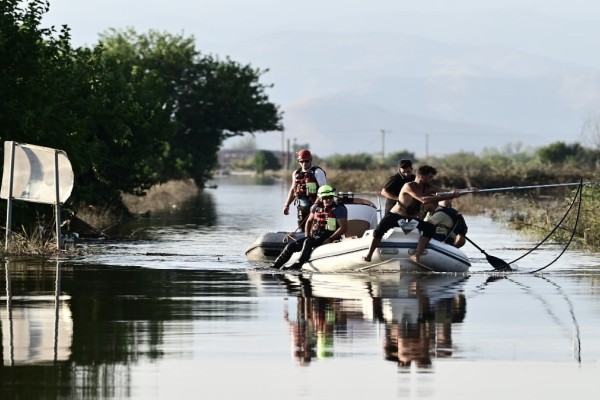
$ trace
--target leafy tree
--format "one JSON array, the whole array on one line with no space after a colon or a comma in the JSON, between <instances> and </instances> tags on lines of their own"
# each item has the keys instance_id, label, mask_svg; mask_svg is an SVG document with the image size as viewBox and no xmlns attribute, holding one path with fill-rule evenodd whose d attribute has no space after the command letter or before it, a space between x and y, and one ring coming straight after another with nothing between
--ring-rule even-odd
<instances>
[{"instance_id":1,"label":"leafy tree","mask_svg":"<svg viewBox=\"0 0 600 400\"><path fill-rule=\"evenodd\" d=\"M255 169L258 174L263 174L267 170L277 170L281 168L280 162L277 158L271 151L261 150L256 153L254 160Z\"/></svg>"},{"instance_id":2,"label":"leafy tree","mask_svg":"<svg viewBox=\"0 0 600 400\"><path fill-rule=\"evenodd\" d=\"M90 161L97 159L99 143L92 128L88 110L98 108L98 103L93 100L102 69L99 63L97 50L75 50L71 48L69 29L64 25L58 33L54 28L39 28L43 14L48 11L49 1L20 1L11 0L0 2L0 94L0 110L0 140L11 140L66 150L73 164L76 180L76 188L70 200L74 203L86 198L94 198L98 193L91 194L81 176L95 176ZM41 208L34 204L18 204L14 207L28 209L31 216L37 213L30 209ZM0 157L4 151L0 147Z\"/></svg>"},{"instance_id":3,"label":"leafy tree","mask_svg":"<svg viewBox=\"0 0 600 400\"><path fill-rule=\"evenodd\" d=\"M151 31L147 34L138 34L132 29L125 31L113 30L101 37L108 56L126 71L134 71L138 74L143 74L152 79L155 85L150 87L172 120L174 130L163 152L155 152L148 155L158 159L159 179L164 180L192 177L199 186L203 184L217 164L217 152L225 138L263 131L281 130L280 115L277 107L268 101L265 91L267 87L258 81L264 71L245 66L228 59L222 61L211 56L202 56L196 51L193 38Z\"/></svg>"},{"instance_id":4,"label":"leafy tree","mask_svg":"<svg viewBox=\"0 0 600 400\"><path fill-rule=\"evenodd\" d=\"M570 161L578 162L584 164L590 161L590 158L595 158L596 154L590 157L591 151L585 148L578 143L571 144L567 144L563 142L556 142L546 146L542 147L537 150L536 153L541 162L553 164L562 163Z\"/></svg>"},{"instance_id":5,"label":"leafy tree","mask_svg":"<svg viewBox=\"0 0 600 400\"><path fill-rule=\"evenodd\" d=\"M223 62L211 57L205 57L200 63L195 65L195 74L191 78L191 90L180 98L180 102L176 115L184 128L177 131L174 141L174 146L178 151L175 155L185 156L192 161L186 172L199 183L209 177L210 172L217 164L217 153L224 139L251 133L278 130L282 129L279 112L276 106L269 102L264 90L267 88L258 82L261 72L248 66L243 66L230 60Z\"/></svg>"},{"instance_id":6,"label":"leafy tree","mask_svg":"<svg viewBox=\"0 0 600 400\"><path fill-rule=\"evenodd\" d=\"M0 47L0 78L2 90L0 105L7 112L0 114L0 126L7 135L5 139L62 149L66 151L74 168L76 188L71 199L72 203L107 204L118 201L121 191L132 191L131 187L148 187L147 177L152 177L151 162L140 167L139 154L149 152L142 135L132 135L139 130L137 121L156 124L146 115L152 115L146 106L135 99L135 79L118 73L118 69L103 60L102 47L73 49L70 44L70 31L65 25L57 34L54 28L40 28L41 17L49 8L48 1L2 1Z\"/></svg>"},{"instance_id":7,"label":"leafy tree","mask_svg":"<svg viewBox=\"0 0 600 400\"><path fill-rule=\"evenodd\" d=\"M373 164L373 158L370 154L364 153L355 154L343 155L336 154L328 158L327 159L327 165L333 168L350 170L353 169L365 169Z\"/></svg>"},{"instance_id":8,"label":"leafy tree","mask_svg":"<svg viewBox=\"0 0 600 400\"><path fill-rule=\"evenodd\" d=\"M171 179L192 177L201 185L216 165L216 153L224 137L280 129L281 116L276 106L269 102L259 78L263 72L228 60L223 62L211 57L201 57L195 49L193 39L153 32L140 36L133 31L117 32L105 36L103 42L92 48L71 48L68 26L57 29L40 27L42 17L49 9L49 0L5 0L0 3L0 105L0 139L10 140L63 149L69 156L75 172L75 189L70 201L75 205L89 204L106 206L119 205L121 192L140 194L153 185Z\"/></svg>"},{"instance_id":9,"label":"leafy tree","mask_svg":"<svg viewBox=\"0 0 600 400\"><path fill-rule=\"evenodd\" d=\"M54 29L39 29L40 19L48 9L48 2L39 0L27 2L11 0L0 2L0 94L0 106L3 111L0 115L0 126L3 140L15 140L47 146L59 147L74 139L67 139L66 132L78 130L78 118L74 118L71 105L73 92L77 91L77 81L80 65L76 59L76 54L70 49L68 28L63 28L56 38Z\"/></svg>"}]
</instances>

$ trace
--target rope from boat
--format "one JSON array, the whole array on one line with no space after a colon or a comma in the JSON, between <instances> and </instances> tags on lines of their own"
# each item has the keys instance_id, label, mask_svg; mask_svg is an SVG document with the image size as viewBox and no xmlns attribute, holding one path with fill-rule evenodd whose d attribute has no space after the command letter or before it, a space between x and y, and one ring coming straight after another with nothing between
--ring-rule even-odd
<instances>
[{"instance_id":1,"label":"rope from boat","mask_svg":"<svg viewBox=\"0 0 600 400\"><path fill-rule=\"evenodd\" d=\"M574 237L576 232L576 228L579 220L581 208L582 198L582 189L583 185L580 185L579 190L579 202L576 217L575 223L572 231L569 240L561 252L555 259L545 266L531 272L532 273L536 273L548 267L558 260L567 249L572 241Z\"/></svg>"},{"instance_id":2,"label":"rope from boat","mask_svg":"<svg viewBox=\"0 0 600 400\"><path fill-rule=\"evenodd\" d=\"M509 262L508 264L512 264L520 260L528 255L537 249L548 240L561 225L564 221L571 211L579 194L579 199L581 196L581 192L582 184L580 183L576 193L570 205L565 214L561 219L543 240L534 247L519 257Z\"/></svg>"}]
</instances>

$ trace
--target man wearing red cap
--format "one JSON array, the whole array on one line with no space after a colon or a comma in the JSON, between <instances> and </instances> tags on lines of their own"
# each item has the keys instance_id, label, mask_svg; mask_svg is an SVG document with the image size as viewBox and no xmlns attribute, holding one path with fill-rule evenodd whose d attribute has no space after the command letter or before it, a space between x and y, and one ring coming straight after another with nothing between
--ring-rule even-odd
<instances>
[{"instance_id":1,"label":"man wearing red cap","mask_svg":"<svg viewBox=\"0 0 600 400\"><path fill-rule=\"evenodd\" d=\"M290 206L294 201L298 211L297 215L299 228L304 229L307 218L310 212L310 208L317 198L317 192L319 187L327 184L326 174L322 168L312 165L312 155L309 150L305 149L297 152L296 154L300 167L293 172L292 177L292 182L283 210L284 215L288 215Z\"/></svg>"}]
</instances>

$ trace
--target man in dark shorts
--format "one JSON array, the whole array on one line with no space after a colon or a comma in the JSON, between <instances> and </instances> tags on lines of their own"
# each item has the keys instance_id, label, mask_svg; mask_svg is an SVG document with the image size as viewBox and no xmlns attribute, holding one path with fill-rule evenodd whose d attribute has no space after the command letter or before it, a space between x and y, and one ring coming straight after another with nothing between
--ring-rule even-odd
<instances>
[{"instance_id":1,"label":"man in dark shorts","mask_svg":"<svg viewBox=\"0 0 600 400\"><path fill-rule=\"evenodd\" d=\"M399 226L398 223L401 219L418 221L417 227L422 233L418 243L414 254L410 256L411 262L420 263L420 257L430 240L435 233L435 225L420 219L421 207L423 203L436 202L447 199L453 199L465 194L455 191L449 194L436 195L434 194L442 189L433 185L433 180L438 171L433 167L428 165L424 165L418 168L415 181L406 183L400 191L397 203L382 219L373 232L373 237L367 255L363 257L364 261L370 262L375 249L379 246L384 235L388 230Z\"/></svg>"}]
</instances>

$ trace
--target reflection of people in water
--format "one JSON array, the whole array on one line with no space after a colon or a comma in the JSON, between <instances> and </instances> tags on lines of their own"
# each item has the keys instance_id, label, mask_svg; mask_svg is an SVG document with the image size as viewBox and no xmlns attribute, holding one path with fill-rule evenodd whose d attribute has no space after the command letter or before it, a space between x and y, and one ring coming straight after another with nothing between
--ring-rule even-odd
<instances>
[{"instance_id":1,"label":"reflection of people in water","mask_svg":"<svg viewBox=\"0 0 600 400\"><path fill-rule=\"evenodd\" d=\"M384 345L385 359L397 362L399 366L405 368L414 365L421 368L431 367L433 358L450 357L453 351L451 324L463 321L466 314L466 301L465 296L451 289L452 285L462 283L466 278L448 281L443 278L415 275L414 277L402 278L399 286L395 287L392 297L372 297L370 301L372 309L366 313L375 321L385 323ZM282 277L291 290L297 294L296 302L296 314L284 319L289 323L293 346L292 352L300 366L308 366L312 360L334 356L334 337L347 331L348 322L357 319L365 322L365 310L354 313L343 303L348 300L335 298L313 297L311 280L299 275L299 282L293 282Z\"/></svg>"},{"instance_id":2,"label":"reflection of people in water","mask_svg":"<svg viewBox=\"0 0 600 400\"><path fill-rule=\"evenodd\" d=\"M293 342L293 353L300 365L308 365L314 357L321 358L327 358L333 356L333 341L335 328L337 317L337 306L340 300L335 299L297 297L297 315L295 321L286 320L290 323Z\"/></svg>"},{"instance_id":3,"label":"reflection of people in water","mask_svg":"<svg viewBox=\"0 0 600 400\"><path fill-rule=\"evenodd\" d=\"M412 303L404 299L388 299L392 301L397 300L398 304L392 305L396 312L390 323L386 324L384 348L386 360L397 361L400 367L409 367L414 364L417 368L427 368L432 366L432 358L448 357L452 355L452 347L451 324L463 321L466 313L466 300L463 294L456 294L451 297L443 298L436 301L429 296L420 286L419 280L411 283Z\"/></svg>"}]
</instances>

